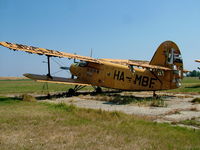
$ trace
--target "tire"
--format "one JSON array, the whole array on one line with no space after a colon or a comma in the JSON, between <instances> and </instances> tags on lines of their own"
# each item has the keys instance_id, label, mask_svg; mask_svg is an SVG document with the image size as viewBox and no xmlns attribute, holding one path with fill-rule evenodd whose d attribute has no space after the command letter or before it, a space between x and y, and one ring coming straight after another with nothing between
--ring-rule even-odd
<instances>
[{"instance_id":1,"label":"tire","mask_svg":"<svg viewBox=\"0 0 200 150\"><path fill-rule=\"evenodd\" d=\"M75 93L74 89L70 88L68 91L67 95L70 97L75 95Z\"/></svg>"}]
</instances>

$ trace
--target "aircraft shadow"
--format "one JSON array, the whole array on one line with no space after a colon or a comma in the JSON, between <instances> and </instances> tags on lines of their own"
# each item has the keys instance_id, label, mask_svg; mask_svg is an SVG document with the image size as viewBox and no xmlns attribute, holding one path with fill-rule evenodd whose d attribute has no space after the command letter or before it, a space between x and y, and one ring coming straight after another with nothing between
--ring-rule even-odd
<instances>
[{"instance_id":1,"label":"aircraft shadow","mask_svg":"<svg viewBox=\"0 0 200 150\"><path fill-rule=\"evenodd\" d=\"M22 98L16 97L0 97L0 102L7 101L11 101L14 100L12 101L16 100L14 101L18 100L22 100Z\"/></svg>"},{"instance_id":2,"label":"aircraft shadow","mask_svg":"<svg viewBox=\"0 0 200 150\"><path fill-rule=\"evenodd\" d=\"M142 97L130 95L125 95L115 94L113 95L112 96L111 100L109 100L106 102L104 103L107 104L113 104L120 105L134 103L145 101L147 102L150 101L157 99L152 96L148 97Z\"/></svg>"},{"instance_id":3,"label":"aircraft shadow","mask_svg":"<svg viewBox=\"0 0 200 150\"><path fill-rule=\"evenodd\" d=\"M112 95L108 94L107 96L111 96L110 100L106 100L108 101L104 103L107 104L111 104L120 105L134 103L139 103L144 102L144 103L148 102L146 103L151 102L156 100L159 101L168 101L167 98L173 98L177 96L169 95L157 95L157 97L150 96L146 97L148 96L140 96L128 95L124 95L116 94Z\"/></svg>"},{"instance_id":4,"label":"aircraft shadow","mask_svg":"<svg viewBox=\"0 0 200 150\"><path fill-rule=\"evenodd\" d=\"M119 93L123 91L104 91L101 93L92 92L86 91L79 91L81 92L77 92L73 95L71 95L67 92L53 94L49 94L44 96L40 96L34 97L38 100L43 100L50 99L61 98L70 97L82 95L89 95L94 96L108 94L115 93Z\"/></svg>"},{"instance_id":5,"label":"aircraft shadow","mask_svg":"<svg viewBox=\"0 0 200 150\"><path fill-rule=\"evenodd\" d=\"M187 88L200 88L200 85L196 85L194 86L184 87Z\"/></svg>"}]
</instances>

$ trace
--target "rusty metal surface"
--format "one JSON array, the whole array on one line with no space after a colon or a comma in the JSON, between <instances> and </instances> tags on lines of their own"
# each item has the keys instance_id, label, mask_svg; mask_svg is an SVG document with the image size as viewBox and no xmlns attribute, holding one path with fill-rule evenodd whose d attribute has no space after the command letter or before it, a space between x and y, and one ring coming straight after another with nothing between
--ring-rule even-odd
<instances>
[{"instance_id":1,"label":"rusty metal surface","mask_svg":"<svg viewBox=\"0 0 200 150\"><path fill-rule=\"evenodd\" d=\"M149 69L162 70L171 70L170 68L159 66L153 65L149 65L149 62L147 61L128 60L118 59L97 59L85 56L82 56L74 54L52 50L30 46L20 44L16 44L7 42L0 42L0 46L1 45L8 48L12 50L15 50L24 51L28 53L32 53L40 55L45 55L55 57L64 57L74 59L79 59L79 60L91 62L101 64L105 61L106 62L117 63L123 65L128 65L145 68Z\"/></svg>"},{"instance_id":2,"label":"rusty metal surface","mask_svg":"<svg viewBox=\"0 0 200 150\"><path fill-rule=\"evenodd\" d=\"M136 60L132 60L116 59L101 59L99 60L104 61L118 64L125 65L129 65L139 67L150 69L161 70L169 71L172 70L172 69L165 67L153 65L150 65L148 61Z\"/></svg>"},{"instance_id":3,"label":"rusty metal surface","mask_svg":"<svg viewBox=\"0 0 200 150\"><path fill-rule=\"evenodd\" d=\"M118 59L109 59L105 58L107 59L103 58L105 59L100 59L101 61L105 61L119 64L126 65L130 62L136 63L139 64L149 64L149 61L139 60L132 60Z\"/></svg>"},{"instance_id":4,"label":"rusty metal surface","mask_svg":"<svg viewBox=\"0 0 200 150\"><path fill-rule=\"evenodd\" d=\"M56 57L65 57L73 59L77 59L85 61L88 61L96 63L101 63L98 60L90 57L82 56L74 54L67 53L63 52L41 48L36 47L32 46L23 45L21 44L17 44L6 42L0 42L0 46L1 45L8 48L12 50L17 50L24 51L30 53L32 53L40 55L44 55Z\"/></svg>"},{"instance_id":5,"label":"rusty metal surface","mask_svg":"<svg viewBox=\"0 0 200 150\"><path fill-rule=\"evenodd\" d=\"M153 65L139 63L131 62L133 61L128 61L128 63L126 64L139 67L150 69L161 70L169 71L172 70L172 69L165 67Z\"/></svg>"}]
</instances>

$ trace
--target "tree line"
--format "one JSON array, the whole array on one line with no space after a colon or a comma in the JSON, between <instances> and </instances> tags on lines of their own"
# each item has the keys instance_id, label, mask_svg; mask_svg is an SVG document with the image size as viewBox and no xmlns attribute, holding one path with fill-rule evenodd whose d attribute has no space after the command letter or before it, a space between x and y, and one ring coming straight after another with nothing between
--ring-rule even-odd
<instances>
[{"instance_id":1,"label":"tree line","mask_svg":"<svg viewBox=\"0 0 200 150\"><path fill-rule=\"evenodd\" d=\"M187 73L186 76L189 77L200 77L200 71L193 70L193 71Z\"/></svg>"}]
</instances>

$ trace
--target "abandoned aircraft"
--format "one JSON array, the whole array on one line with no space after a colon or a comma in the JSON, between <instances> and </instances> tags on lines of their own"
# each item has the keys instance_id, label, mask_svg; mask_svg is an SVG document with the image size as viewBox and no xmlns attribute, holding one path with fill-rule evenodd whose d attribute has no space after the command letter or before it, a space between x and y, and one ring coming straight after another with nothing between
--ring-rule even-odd
<instances>
[{"instance_id":1,"label":"abandoned aircraft","mask_svg":"<svg viewBox=\"0 0 200 150\"><path fill-rule=\"evenodd\" d=\"M7 42L0 42L0 45L8 48L12 50L16 50L23 51L30 53L34 53L40 55L46 55L48 62L48 75L43 75L29 74L27 73L23 75L27 77L34 80L40 82L46 82L66 84L72 84L76 85L74 89L68 90L73 93L80 88L77 86L86 86L88 85L95 86L97 91L101 91L101 87L130 91L153 91L155 96L155 91L162 90L173 89L177 88L181 86L181 80L183 77L183 63L180 51L178 47L174 42L170 41L165 41L159 46L150 62L146 61L127 60L117 59L97 59L90 57L82 56L74 54L41 48L19 44L15 44ZM70 66L71 78L63 78L59 77L51 76L50 67L50 57L65 57L71 59L77 59L81 61L75 62Z\"/></svg>"}]
</instances>

